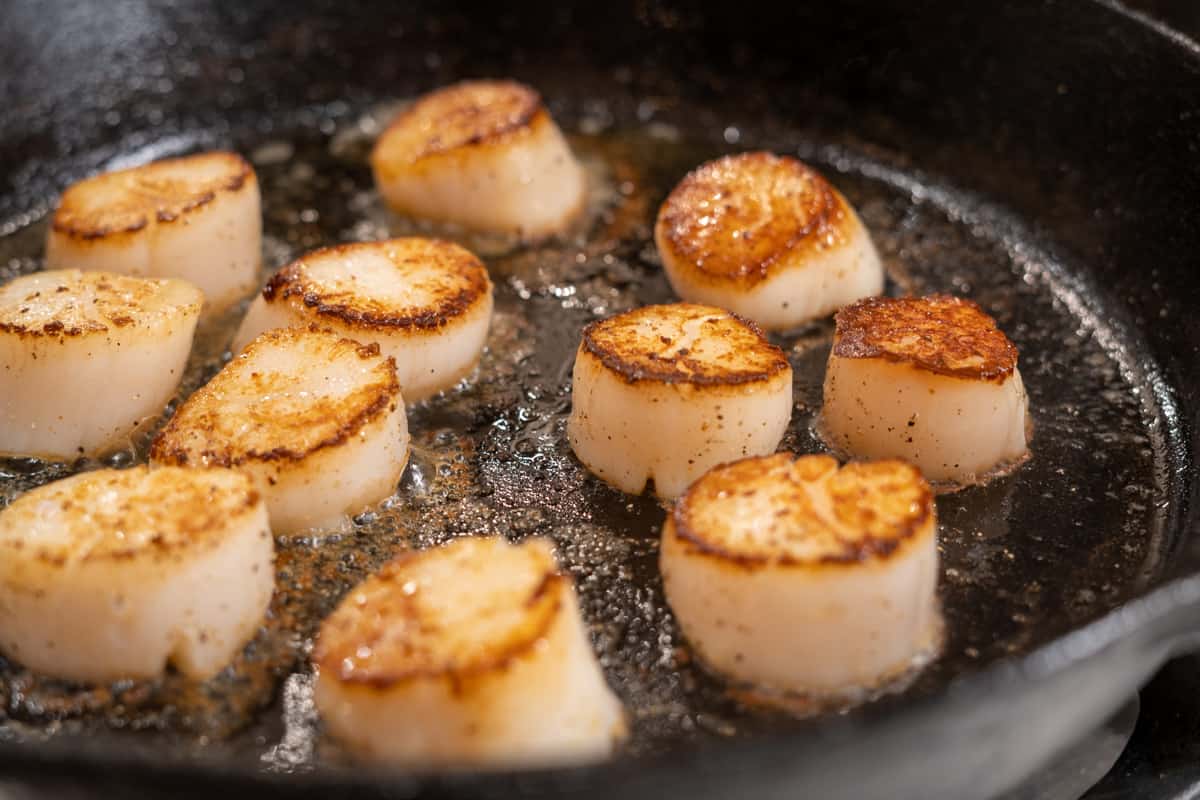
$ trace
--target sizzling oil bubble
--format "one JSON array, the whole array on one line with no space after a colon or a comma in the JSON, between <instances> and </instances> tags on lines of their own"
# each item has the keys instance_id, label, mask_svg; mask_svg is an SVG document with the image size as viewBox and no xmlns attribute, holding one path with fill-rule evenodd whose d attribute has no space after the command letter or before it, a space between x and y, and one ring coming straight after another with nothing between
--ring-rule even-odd
<instances>
[{"instance_id":1,"label":"sizzling oil bubble","mask_svg":"<svg viewBox=\"0 0 1200 800\"><path fill-rule=\"evenodd\" d=\"M1025 652L1126 599L1161 568L1165 451L1147 375L1131 367L1121 337L1083 303L1078 289L1018 225L967 197L922 183L874 158L784 132L762 137L744 122L717 125L707 143L692 141L664 121L634 130L595 104L587 107L588 131L571 139L593 182L587 213L572 232L527 250L508 242L480 242L496 286L496 314L488 346L477 371L454 390L411 409L412 459L395 495L320 543L300 537L278 542L278 589L268 620L246 653L210 684L192 687L172 673L159 681L89 689L39 679L11 664L0 664L0 738L31 741L120 729L167 732L167 737L130 736L130 748L181 744L288 772L341 758L334 744L319 740L306 661L318 623L353 585L399 552L493 531L509 537L550 536L574 581L601 665L633 716L629 754L657 753L693 742L803 725L781 714L748 710L695 665L664 601L656 562L663 510L653 499L624 497L592 479L573 457L562 433L570 404L570 368L582 326L597 318L672 297L650 238L656 206L685 171L732 148L767 147L813 159L860 210L888 269L890 292L950 291L970 295L994 315L1018 346L1036 427L1033 460L1012 476L939 499L947 649L907 692L935 692L956 675L1006 655ZM428 230L385 211L374 191L366 158L372 140L397 107L391 104L353 115L306 116L284 136L280 124L265 139L250 132L233 144L254 155L264 193L264 281L269 272L313 247ZM821 321L776 339L789 353L795 376L795 413L783 446L806 453L821 449L813 430L833 326ZM203 327L174 407L222 366L243 306ZM0 240L0 280L39 268L45 222L30 221ZM62 465L15 459L0 462L0 505L27 489L96 464ZM119 457L127 464L141 461L150 430Z\"/></svg>"}]
</instances>

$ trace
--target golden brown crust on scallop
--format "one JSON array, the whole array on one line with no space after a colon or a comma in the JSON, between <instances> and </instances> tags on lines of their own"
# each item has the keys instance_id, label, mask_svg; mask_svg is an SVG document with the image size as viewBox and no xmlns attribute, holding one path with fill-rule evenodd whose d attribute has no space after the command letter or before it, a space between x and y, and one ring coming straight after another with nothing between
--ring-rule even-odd
<instances>
[{"instance_id":1,"label":"golden brown crust on scallop","mask_svg":"<svg viewBox=\"0 0 1200 800\"><path fill-rule=\"evenodd\" d=\"M668 520L668 533L688 545L691 551L749 569L771 566L812 567L886 560L908 541L932 530L935 512L932 490L914 466L895 460L851 463L839 468L835 459L824 455L799 456L783 452L770 456L749 458L714 468L693 484L677 502Z\"/></svg>"},{"instance_id":2,"label":"golden brown crust on scallop","mask_svg":"<svg viewBox=\"0 0 1200 800\"><path fill-rule=\"evenodd\" d=\"M268 303L287 302L323 317L351 326L384 329L439 330L475 308L491 289L487 268L474 254L455 244L443 240L412 237L378 242L343 244L314 251L284 267L272 276L261 294ZM337 280L323 279L314 272L314 266L320 262L354 257L360 254L385 256L395 268L395 282L420 300L408 302L371 295L360 286L354 285L354 276L339 275Z\"/></svg>"},{"instance_id":3,"label":"golden brown crust on scallop","mask_svg":"<svg viewBox=\"0 0 1200 800\"><path fill-rule=\"evenodd\" d=\"M219 151L162 160L141 166L98 175L73 184L63 194L52 221L53 232L80 240L97 240L136 232L145 228L153 221L158 224L171 223L210 203L223 192L238 192L249 182L257 181L253 169L247 161L235 153Z\"/></svg>"},{"instance_id":4,"label":"golden brown crust on scallop","mask_svg":"<svg viewBox=\"0 0 1200 800\"><path fill-rule=\"evenodd\" d=\"M878 358L911 365L931 372L960 378L1004 381L1017 366L1018 354L1016 347L997 326L996 321L972 301L945 295L933 295L926 297L879 297L864 299L842 309L836 315L836 330L833 355L845 358Z\"/></svg>"},{"instance_id":5,"label":"golden brown crust on scallop","mask_svg":"<svg viewBox=\"0 0 1200 800\"><path fill-rule=\"evenodd\" d=\"M410 166L426 158L448 153L461 148L496 144L528 130L541 121L550 121L537 92L525 85L510 81L466 81L449 86L424 95L399 114L379 138L370 158L375 168L385 175L391 175L394 169Z\"/></svg>"},{"instance_id":6,"label":"golden brown crust on scallop","mask_svg":"<svg viewBox=\"0 0 1200 800\"><path fill-rule=\"evenodd\" d=\"M838 247L846 241L857 222L846 201L820 174L794 158L762 152L750 152L718 158L692 171L676 186L659 210L655 237L680 269L709 282L729 283L748 288L762 282L789 256Z\"/></svg>"},{"instance_id":7,"label":"golden brown crust on scallop","mask_svg":"<svg viewBox=\"0 0 1200 800\"><path fill-rule=\"evenodd\" d=\"M584 329L580 354L589 354L628 382L650 380L673 384L712 385L736 385L769 380L791 369L786 356L766 339L757 325L729 312L715 307L686 303L646 306L591 324Z\"/></svg>"},{"instance_id":8,"label":"golden brown crust on scallop","mask_svg":"<svg viewBox=\"0 0 1200 800\"><path fill-rule=\"evenodd\" d=\"M255 462L299 462L319 450L345 443L369 424L395 409L401 398L393 358L381 358L378 344L363 345L314 326L269 330L253 341L228 365L186 401L153 441L150 456L154 462L184 466L237 466ZM320 374L321 367L343 366L365 361L352 389L321 397L302 388L302 382ZM272 350L303 348L309 366L296 370L258 369L256 359L270 360ZM243 402L236 406L231 404L234 397Z\"/></svg>"},{"instance_id":9,"label":"golden brown crust on scallop","mask_svg":"<svg viewBox=\"0 0 1200 800\"><path fill-rule=\"evenodd\" d=\"M0 516L0 553L22 551L49 565L125 560L149 554L165 556L216 541L216 534L229 529L231 521L253 510L261 501L249 478L231 470L187 470L171 467L155 469L139 466L128 469L94 471L43 486L17 498ZM164 497L172 498L170 504L161 503Z\"/></svg>"},{"instance_id":10,"label":"golden brown crust on scallop","mask_svg":"<svg viewBox=\"0 0 1200 800\"><path fill-rule=\"evenodd\" d=\"M411 680L448 680L459 693L467 688L470 680L505 668L512 661L530 652L549 631L570 589L569 580L560 574L550 546L539 539L511 546L501 540L468 538L431 550L401 554L349 593L321 628L312 659L325 675L342 683L383 690Z\"/></svg>"},{"instance_id":11,"label":"golden brown crust on scallop","mask_svg":"<svg viewBox=\"0 0 1200 800\"><path fill-rule=\"evenodd\" d=\"M176 280L143 278L99 272L82 272L78 270L53 270L35 273L18 278L0 288L0 333L14 334L23 338L63 338L105 333L116 328L142 327L199 314L203 300L202 294L193 287Z\"/></svg>"}]
</instances>

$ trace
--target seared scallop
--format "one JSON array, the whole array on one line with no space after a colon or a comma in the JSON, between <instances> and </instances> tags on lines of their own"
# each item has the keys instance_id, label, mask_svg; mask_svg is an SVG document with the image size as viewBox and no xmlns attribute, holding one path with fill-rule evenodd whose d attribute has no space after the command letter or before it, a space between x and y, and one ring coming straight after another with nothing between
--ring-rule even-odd
<instances>
[{"instance_id":1,"label":"seared scallop","mask_svg":"<svg viewBox=\"0 0 1200 800\"><path fill-rule=\"evenodd\" d=\"M651 305L595 323L585 328L574 366L571 413L567 434L577 458L602 480L629 494L640 494L650 479L659 498L672 499L709 468L728 460L774 452L790 420L792 400L792 371L784 354L765 339L757 327L722 309L692 304Z\"/></svg>"},{"instance_id":2,"label":"seared scallop","mask_svg":"<svg viewBox=\"0 0 1200 800\"><path fill-rule=\"evenodd\" d=\"M268 331L253 341L209 382L186 401L152 443L152 463L196 467L218 466L239 468L252 476L264 497L277 535L331 527L393 493L407 460L409 440L405 410L392 359L381 356L377 345L364 345L318 329L287 328Z\"/></svg>"},{"instance_id":3,"label":"seared scallop","mask_svg":"<svg viewBox=\"0 0 1200 800\"><path fill-rule=\"evenodd\" d=\"M666 598L694 652L706 666L760 699L794 707L800 699L819 709L827 702L844 702L905 675L927 660L940 642L941 624L936 592L938 572L935 509L929 487L915 468L900 461L853 463L840 468L832 457L779 454L722 465L703 476L679 499L663 527L660 560Z\"/></svg>"},{"instance_id":4,"label":"seared scallop","mask_svg":"<svg viewBox=\"0 0 1200 800\"><path fill-rule=\"evenodd\" d=\"M884 271L868 232L846 199L818 173L796 159L760 152L727 156L705 164L688 174L666 199L658 214L654 236L668 280L681 299L728 308L770 330L785 330L828 315L847 303L882 292Z\"/></svg>"},{"instance_id":5,"label":"seared scallop","mask_svg":"<svg viewBox=\"0 0 1200 800\"><path fill-rule=\"evenodd\" d=\"M918 298L874 298L849 306L837 314L835 337L825 379L821 431L832 448L852 456L866 458L898 457L917 465L928 479L951 487L978 482L1026 458L1029 429L1027 396L1017 367L1018 351L992 319L971 301L945 296Z\"/></svg>"},{"instance_id":6,"label":"seared scallop","mask_svg":"<svg viewBox=\"0 0 1200 800\"><path fill-rule=\"evenodd\" d=\"M589 644L570 580L559 572L550 544L540 539L512 545L499 538L467 538L436 549L402 555L354 589L322 625L313 658L318 670L314 700L328 730L361 759L424 767L543 765L594 760L608 756L626 728L622 707L607 686Z\"/></svg>"},{"instance_id":7,"label":"seared scallop","mask_svg":"<svg viewBox=\"0 0 1200 800\"><path fill-rule=\"evenodd\" d=\"M492 285L482 261L453 243L430 239L405 238L379 242L341 245L314 251L278 271L251 305L233 345L238 350L260 333L275 327L318 324L361 343L377 343L384 355L394 357L404 397L411 403L452 386L473 369L486 342L492 310Z\"/></svg>"},{"instance_id":8,"label":"seared scallop","mask_svg":"<svg viewBox=\"0 0 1200 800\"><path fill-rule=\"evenodd\" d=\"M0 288L0 449L1 453L63 459L98 454L127 442L130 434L144 421L158 416L174 393L183 373L204 299L198 289L180 280L136 278L105 273L58 270L25 275Z\"/></svg>"},{"instance_id":9,"label":"seared scallop","mask_svg":"<svg viewBox=\"0 0 1200 800\"><path fill-rule=\"evenodd\" d=\"M425 95L399 114L378 140L371 157L376 183L386 203L399 214L458 225L470 230L536 239L562 231L583 209L586 185L584 172L534 89L509 81L467 81Z\"/></svg>"},{"instance_id":10,"label":"seared scallop","mask_svg":"<svg viewBox=\"0 0 1200 800\"><path fill-rule=\"evenodd\" d=\"M66 190L54 215L47 239L46 264L48 269L73 268L143 276L183 278L204 291L208 310L220 311L246 295L256 286L261 254L261 220L259 187L252 167L242 157L230 152L212 152L167 160L103 174L76 183Z\"/></svg>"},{"instance_id":11,"label":"seared scallop","mask_svg":"<svg viewBox=\"0 0 1200 800\"><path fill-rule=\"evenodd\" d=\"M260 625L274 588L273 542L263 501L246 476L230 471L137 468L86 472L36 489L19 497L0 514L0 649L6 657L42 674L83 682L156 677L169 663L188 676L202 680L216 674L238 654Z\"/></svg>"}]
</instances>

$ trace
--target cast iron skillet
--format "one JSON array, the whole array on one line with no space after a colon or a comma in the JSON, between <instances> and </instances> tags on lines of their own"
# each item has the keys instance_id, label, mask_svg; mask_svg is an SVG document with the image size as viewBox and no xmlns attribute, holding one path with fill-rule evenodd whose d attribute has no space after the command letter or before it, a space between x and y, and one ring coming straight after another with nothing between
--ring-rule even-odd
<instances>
[{"instance_id":1,"label":"cast iron skillet","mask_svg":"<svg viewBox=\"0 0 1200 800\"><path fill-rule=\"evenodd\" d=\"M42 219L65 183L98 169L210 146L232 146L255 156L266 192L267 268L319 243L381 235L404 227L379 212L361 156L385 103L467 76L513 76L539 87L598 179L592 218L579 236L530 253L495 254L499 315L490 353L472 387L412 411L416 454L395 506L357 520L354 532L327 546L285 545L274 619L237 669L198 698L172 685L114 688L114 696L34 681L14 664L0 664L0 767L9 775L193 796L234 788L301 796L678 796L986 797L1007 788L1116 708L1159 664L1200 635L1200 554L1197 550L1196 414L1200 407L1200 275L1200 48L1111 2L857 2L788 9L719 6L699 11L649 2L568 8L548 2L496 13L436 4L398 9L349 0L279 4L125 3L89 7L16 0L0 21L0 278L38 268ZM647 242L647 225L665 189L704 157L754 146L795 153L817 164L861 209L889 266L889 291L949 290L981 300L1017 342L1037 424L1032 462L1008 480L940 499L947 651L909 690L849 713L800 722L740 709L691 664L662 601L654 566L660 508L613 493L585 476L560 442L569 363L579 327L593 317L669 296ZM485 530L553 536L578 586L607 675L634 713L635 743L611 764L556 772L407 776L350 769L314 734L302 665L307 633L347 586L397 548ZM796 365L798 405L785 447L817 450L809 425L818 405L828 324L780 338ZM2 498L78 466L3 462ZM199 384L219 363L220 344L197 356L188 386Z\"/></svg>"}]
</instances>

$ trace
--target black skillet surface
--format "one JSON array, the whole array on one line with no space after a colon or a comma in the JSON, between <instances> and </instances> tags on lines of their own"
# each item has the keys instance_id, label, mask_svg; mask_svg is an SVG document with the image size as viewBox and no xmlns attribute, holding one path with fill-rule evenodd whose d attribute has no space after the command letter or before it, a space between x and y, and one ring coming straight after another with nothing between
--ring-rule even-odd
<instances>
[{"instance_id":1,"label":"black skillet surface","mask_svg":"<svg viewBox=\"0 0 1200 800\"><path fill-rule=\"evenodd\" d=\"M1189 313L1200 293L1193 267L1200 240L1200 51L1107 3L855 4L781 12L723 8L696 13L657 3L571 10L540 4L494 17L452 8L394 10L347 2L213 7L203 3L41 4L21 0L0 17L0 236L0 268L6 275L38 267L42 216L64 183L101 167L212 145L230 145L256 156L266 195L267 267L327 241L377 236L403 226L379 213L361 157L384 103L469 75L511 75L541 88L601 186L587 231L545 249L492 257L500 310L489 354L473 386L412 413L418 451L396 501L332 545L285 545L274 620L237 669L198 694L172 684L116 688L118 698L35 681L11 664L3 668L0 765L11 773L198 794L235 786L316 796L355 795L651 794L885 797L985 797L1007 786L1103 717L1200 628L1200 564L1192 535L1200 329ZM764 145L817 163L861 208L893 275L891 290L950 290L981 300L1017 342L1037 424L1034 461L1011 479L942 499L943 589L950 635L945 654L909 691L846 715L798 723L741 709L686 663L653 571L658 508L614 494L586 477L560 443L570 352L585 320L668 295L645 238L654 206L685 169L718 152ZM481 530L554 536L579 588L608 677L637 716L631 750L611 765L549 774L409 778L347 770L312 728L301 669L307 632L347 586L396 549ZM793 349L799 403L786 446L810 451L827 327L818 326L780 340ZM67 469L6 462L5 496ZM194 364L192 386L217 366L218 329ZM248 710L282 686L279 699L260 714Z\"/></svg>"}]
</instances>

